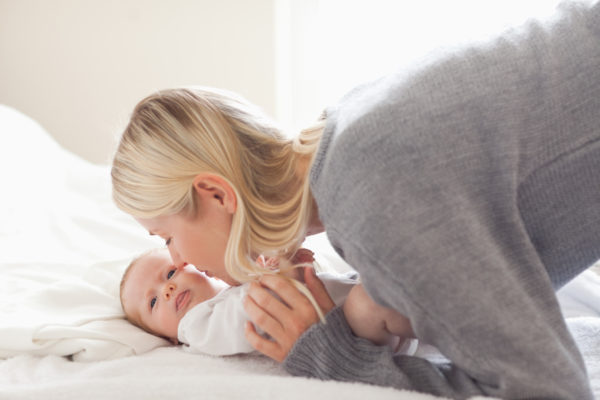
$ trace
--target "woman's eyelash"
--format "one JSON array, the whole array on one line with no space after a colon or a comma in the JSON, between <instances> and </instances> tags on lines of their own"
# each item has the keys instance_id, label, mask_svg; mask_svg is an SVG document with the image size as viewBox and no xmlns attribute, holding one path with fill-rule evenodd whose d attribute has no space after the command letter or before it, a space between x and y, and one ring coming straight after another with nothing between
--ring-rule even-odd
<instances>
[{"instance_id":1,"label":"woman's eyelash","mask_svg":"<svg viewBox=\"0 0 600 400\"><path fill-rule=\"evenodd\" d=\"M156 297L153 297L150 302L150 307L151 309L155 306L157 299Z\"/></svg>"}]
</instances>

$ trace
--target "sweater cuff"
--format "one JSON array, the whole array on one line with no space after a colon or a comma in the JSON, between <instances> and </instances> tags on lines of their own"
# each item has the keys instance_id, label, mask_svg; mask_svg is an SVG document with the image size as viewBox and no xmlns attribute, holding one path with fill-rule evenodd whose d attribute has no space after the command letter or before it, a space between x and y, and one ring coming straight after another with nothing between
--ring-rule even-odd
<instances>
[{"instance_id":1,"label":"sweater cuff","mask_svg":"<svg viewBox=\"0 0 600 400\"><path fill-rule=\"evenodd\" d=\"M392 363L391 347L387 346L377 346L367 340L354 335L345 318L342 307L338 306L331 311L326 317L326 323L316 323L299 338L284 361L284 368L291 374L297 376L315 377L321 379L331 379L345 381L365 381L374 383L374 377L365 375L371 375L374 371L368 371L364 366L373 363L381 362L382 357Z\"/></svg>"}]
</instances>

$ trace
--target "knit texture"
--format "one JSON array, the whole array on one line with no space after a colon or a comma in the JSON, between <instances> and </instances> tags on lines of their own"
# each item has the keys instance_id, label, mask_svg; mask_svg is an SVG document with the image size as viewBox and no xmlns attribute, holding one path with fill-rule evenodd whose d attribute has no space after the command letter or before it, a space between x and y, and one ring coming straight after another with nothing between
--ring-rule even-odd
<instances>
[{"instance_id":1,"label":"knit texture","mask_svg":"<svg viewBox=\"0 0 600 400\"><path fill-rule=\"evenodd\" d=\"M413 357L392 357L391 353L352 336L339 310L328 317L336 323L315 325L299 340L284 363L290 373L327 379L356 380L461 398L477 393L503 398L592 399L582 359L564 323L554 291L600 258L600 13L600 6L564 5L560 17L545 24L534 22L488 43L433 60L412 71L395 74L355 89L327 113L327 123L311 174L311 187L331 244L346 261L360 272L365 287L374 300L408 316L419 339L438 348L453 364L434 365Z\"/></svg>"}]
</instances>

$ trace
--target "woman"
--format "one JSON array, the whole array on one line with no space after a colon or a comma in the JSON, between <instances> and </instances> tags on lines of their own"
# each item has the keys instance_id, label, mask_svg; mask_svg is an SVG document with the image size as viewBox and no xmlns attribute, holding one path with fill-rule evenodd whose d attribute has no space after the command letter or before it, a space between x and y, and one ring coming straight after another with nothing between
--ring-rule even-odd
<instances>
[{"instance_id":1,"label":"woman","mask_svg":"<svg viewBox=\"0 0 600 400\"><path fill-rule=\"evenodd\" d=\"M268 340L259 336L250 324L245 335L255 348L283 363L291 374L330 379L361 381L459 398L480 394L504 398L561 398L592 399L582 359L563 321L554 291L600 258L600 112L600 5L564 7L562 18L547 25L531 24L526 31L434 61L411 74L391 76L354 90L326 113L326 120L301 134L294 142L287 141L263 118L239 100L217 92L201 90L166 90L139 103L122 138L111 169L116 205L137 218L151 233L164 237L175 261L190 263L233 285L263 275L259 285L253 282L245 306L254 322L272 337ZM378 303L407 316L418 339L437 347L452 363L438 365L410 356L393 356L390 350L353 336L340 308L335 308L317 280L307 275L308 287L328 317L323 325L308 300L284 279L268 274L253 262L260 253L290 259L306 235L324 230L338 253L360 273L367 292ZM269 294L263 285L278 293L283 302Z\"/></svg>"}]
</instances>

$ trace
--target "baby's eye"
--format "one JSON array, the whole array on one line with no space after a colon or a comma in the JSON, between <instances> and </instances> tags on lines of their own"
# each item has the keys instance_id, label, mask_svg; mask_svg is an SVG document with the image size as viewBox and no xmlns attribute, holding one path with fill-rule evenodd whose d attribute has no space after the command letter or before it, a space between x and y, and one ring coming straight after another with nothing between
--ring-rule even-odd
<instances>
[{"instance_id":1,"label":"baby's eye","mask_svg":"<svg viewBox=\"0 0 600 400\"><path fill-rule=\"evenodd\" d=\"M150 302L150 307L151 309L155 306L157 299L156 297L153 297Z\"/></svg>"},{"instance_id":2,"label":"baby's eye","mask_svg":"<svg viewBox=\"0 0 600 400\"><path fill-rule=\"evenodd\" d=\"M169 246L171 242L171 240L173 239L170 238L166 239L165 244L167 246Z\"/></svg>"},{"instance_id":3,"label":"baby's eye","mask_svg":"<svg viewBox=\"0 0 600 400\"><path fill-rule=\"evenodd\" d=\"M176 269L173 269L169 271L167 275L167 279L169 279L173 276L176 271Z\"/></svg>"}]
</instances>

